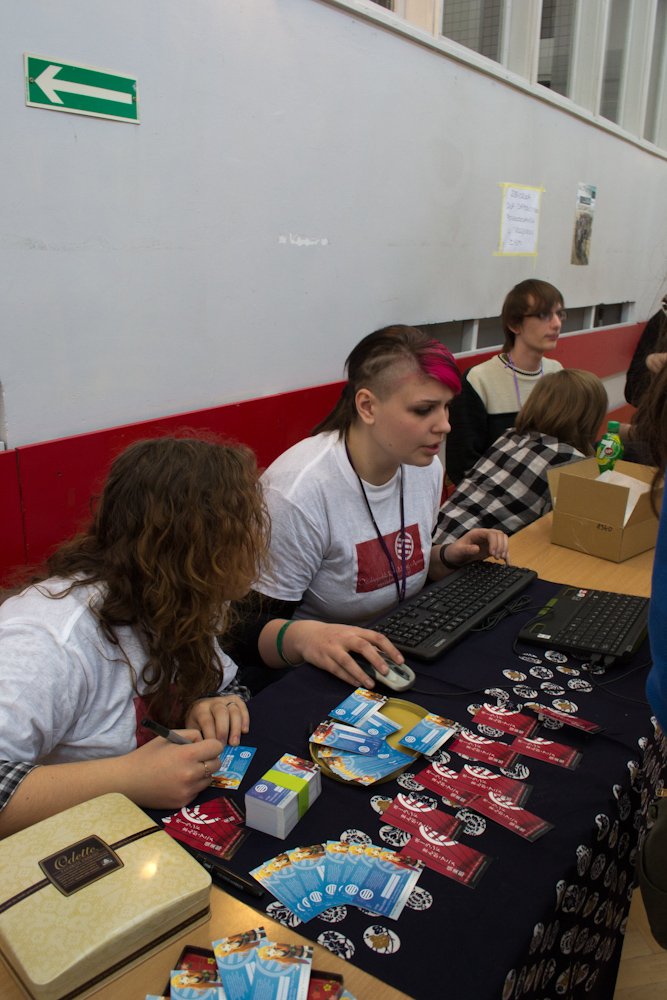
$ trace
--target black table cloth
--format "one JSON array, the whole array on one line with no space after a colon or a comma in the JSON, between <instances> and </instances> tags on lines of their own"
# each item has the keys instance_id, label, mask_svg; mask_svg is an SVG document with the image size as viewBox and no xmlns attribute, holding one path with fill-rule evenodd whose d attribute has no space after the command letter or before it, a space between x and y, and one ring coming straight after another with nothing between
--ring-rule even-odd
<instances>
[{"instance_id":1,"label":"black table cloth","mask_svg":"<svg viewBox=\"0 0 667 1000\"><path fill-rule=\"evenodd\" d=\"M570 727L538 730L537 734L577 748L583 755L578 769L571 771L523 756L507 773L534 786L525 808L555 825L546 835L531 843L469 809L456 810L417 784L413 776L429 762L422 756L397 779L367 787L351 786L323 777L323 793L284 842L253 830L229 865L243 874L285 849L332 839L368 842L399 848L408 837L384 823L377 803L409 789L430 796L446 813L460 812L466 822L460 840L494 859L476 888L467 888L426 868L398 921L381 919L353 907L337 907L303 924L268 894L256 904L249 896L239 897L414 998L441 996L458 1000L496 1000L612 997L634 878L637 845L643 829L646 805L664 765L643 691L650 657L646 642L631 663L597 676L580 662L514 642L519 629L559 587L537 579L527 591L532 606L486 631L472 634L433 665L411 663L419 675L414 689L400 696L477 731L470 708L485 702L516 708L533 699L549 705L570 701L579 715L603 726L603 732L589 737ZM292 671L250 701L251 729L244 742L259 748L239 791L229 794L242 804L243 794L284 752L309 757L308 734L350 691L349 685L306 665ZM459 768L464 761L450 752L453 767ZM516 670L526 679L506 676ZM447 760L447 745L437 757Z\"/></svg>"}]
</instances>

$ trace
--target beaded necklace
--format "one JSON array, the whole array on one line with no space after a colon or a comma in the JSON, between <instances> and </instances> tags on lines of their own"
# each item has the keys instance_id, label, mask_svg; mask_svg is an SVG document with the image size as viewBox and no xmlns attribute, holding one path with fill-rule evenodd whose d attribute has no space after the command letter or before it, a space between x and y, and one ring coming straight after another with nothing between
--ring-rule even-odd
<instances>
[{"instance_id":1,"label":"beaded necklace","mask_svg":"<svg viewBox=\"0 0 667 1000\"><path fill-rule=\"evenodd\" d=\"M517 377L517 372L523 375L527 375L533 377L542 377L543 373L543 363L541 360L539 369L534 372L526 372L516 368L509 353L501 355L501 359L507 368L508 366L512 372L518 408L520 410L522 405L518 380Z\"/></svg>"}]
</instances>

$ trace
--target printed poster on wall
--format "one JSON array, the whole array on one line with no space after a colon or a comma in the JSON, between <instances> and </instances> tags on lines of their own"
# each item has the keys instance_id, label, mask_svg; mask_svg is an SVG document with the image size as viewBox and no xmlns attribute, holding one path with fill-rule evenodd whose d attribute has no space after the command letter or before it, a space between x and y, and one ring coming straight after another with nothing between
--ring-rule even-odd
<instances>
[{"instance_id":1,"label":"printed poster on wall","mask_svg":"<svg viewBox=\"0 0 667 1000\"><path fill-rule=\"evenodd\" d=\"M577 197L571 257L571 265L589 265L590 247L596 196L596 186L580 182L577 191Z\"/></svg>"},{"instance_id":2,"label":"printed poster on wall","mask_svg":"<svg viewBox=\"0 0 667 1000\"><path fill-rule=\"evenodd\" d=\"M501 226L499 245L496 255L536 256L541 193L545 188L505 183L500 184L502 191Z\"/></svg>"}]
</instances>

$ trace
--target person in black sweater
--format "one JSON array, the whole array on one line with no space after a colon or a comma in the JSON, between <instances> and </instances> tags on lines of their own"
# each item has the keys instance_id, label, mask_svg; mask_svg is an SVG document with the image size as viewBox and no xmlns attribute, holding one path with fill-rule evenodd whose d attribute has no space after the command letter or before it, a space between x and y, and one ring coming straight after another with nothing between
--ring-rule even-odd
<instances>
[{"instance_id":1,"label":"person in black sweater","mask_svg":"<svg viewBox=\"0 0 667 1000\"><path fill-rule=\"evenodd\" d=\"M648 321L637 344L627 374L625 386L625 397L627 402L635 407L639 406L653 375L660 371L667 360L667 294L662 299L661 307Z\"/></svg>"}]
</instances>

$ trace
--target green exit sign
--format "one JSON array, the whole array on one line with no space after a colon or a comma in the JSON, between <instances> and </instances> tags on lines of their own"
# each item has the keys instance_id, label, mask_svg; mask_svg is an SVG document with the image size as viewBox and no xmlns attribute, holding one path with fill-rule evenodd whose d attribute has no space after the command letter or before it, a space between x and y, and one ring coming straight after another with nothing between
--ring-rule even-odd
<instances>
[{"instance_id":1,"label":"green exit sign","mask_svg":"<svg viewBox=\"0 0 667 1000\"><path fill-rule=\"evenodd\" d=\"M57 59L51 59L25 53L24 58L26 101L28 106L90 116L100 117L135 123L139 123L136 79L127 75L87 66L71 64Z\"/></svg>"}]
</instances>

